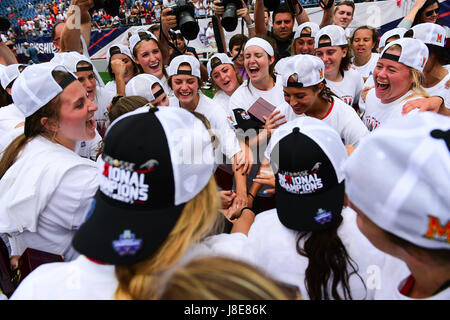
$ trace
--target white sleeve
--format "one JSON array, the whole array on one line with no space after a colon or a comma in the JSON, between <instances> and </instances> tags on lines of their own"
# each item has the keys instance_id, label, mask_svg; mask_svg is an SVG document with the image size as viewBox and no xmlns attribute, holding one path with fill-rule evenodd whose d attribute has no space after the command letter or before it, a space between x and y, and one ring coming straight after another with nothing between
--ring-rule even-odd
<instances>
[{"instance_id":1,"label":"white sleeve","mask_svg":"<svg viewBox=\"0 0 450 320\"><path fill-rule=\"evenodd\" d=\"M364 80L360 73L355 71L355 83L356 87L355 94L355 99L354 104L358 104L360 99L362 89L364 88Z\"/></svg>"},{"instance_id":2,"label":"white sleeve","mask_svg":"<svg viewBox=\"0 0 450 320\"><path fill-rule=\"evenodd\" d=\"M362 137L369 133L367 128L356 112L351 106L345 105L346 109L345 116L347 123L343 127L342 133L342 137L345 145L351 144L357 146L359 142Z\"/></svg>"},{"instance_id":3,"label":"white sleeve","mask_svg":"<svg viewBox=\"0 0 450 320\"><path fill-rule=\"evenodd\" d=\"M239 142L233 129L232 130L227 119L227 115L221 106L217 105L217 110L213 111L217 114L216 119L216 124L210 124L216 126L211 128L219 140L221 152L225 155L230 159L232 159L234 155L241 151L241 148Z\"/></svg>"}]
</instances>

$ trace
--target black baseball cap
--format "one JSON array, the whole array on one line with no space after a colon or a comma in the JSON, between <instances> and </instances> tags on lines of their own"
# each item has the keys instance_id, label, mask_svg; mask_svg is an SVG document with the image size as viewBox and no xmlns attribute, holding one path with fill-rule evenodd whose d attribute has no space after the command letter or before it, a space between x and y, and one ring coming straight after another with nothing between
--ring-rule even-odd
<instances>
[{"instance_id":1,"label":"black baseball cap","mask_svg":"<svg viewBox=\"0 0 450 320\"><path fill-rule=\"evenodd\" d=\"M189 112L181 108L149 108L145 106L120 117L113 122L105 137L103 153L100 162L100 187L95 196L92 207L85 222L73 237L73 247L80 253L90 258L107 264L122 265L134 264L147 258L159 249L177 222L187 202L195 197L208 183L213 173L214 159L210 136L202 122ZM190 147L187 153L183 154L186 144Z\"/></svg>"},{"instance_id":2,"label":"black baseball cap","mask_svg":"<svg viewBox=\"0 0 450 320\"><path fill-rule=\"evenodd\" d=\"M300 117L279 127L273 134L266 152L266 157L270 159L276 182L275 191L276 207L279 219L283 225L290 229L307 232L327 229L336 224L343 207L345 191L344 175L341 169L342 163L347 157L347 153L341 139L335 130L322 121L311 117Z\"/></svg>"}]
</instances>

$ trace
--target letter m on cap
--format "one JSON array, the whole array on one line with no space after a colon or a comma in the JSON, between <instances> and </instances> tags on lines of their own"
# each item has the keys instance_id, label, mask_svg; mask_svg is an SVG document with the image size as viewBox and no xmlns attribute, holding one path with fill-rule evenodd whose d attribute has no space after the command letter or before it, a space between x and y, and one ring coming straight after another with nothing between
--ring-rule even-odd
<instances>
[{"instance_id":1,"label":"letter m on cap","mask_svg":"<svg viewBox=\"0 0 450 320\"><path fill-rule=\"evenodd\" d=\"M439 218L431 216L429 216L429 219L428 230L424 237L432 240L438 240L439 238L443 239L446 243L450 243L450 222L449 220L445 226L441 225Z\"/></svg>"},{"instance_id":2,"label":"letter m on cap","mask_svg":"<svg viewBox=\"0 0 450 320\"><path fill-rule=\"evenodd\" d=\"M438 34L437 37L436 41L440 43L442 43L443 35L444 34Z\"/></svg>"}]
</instances>

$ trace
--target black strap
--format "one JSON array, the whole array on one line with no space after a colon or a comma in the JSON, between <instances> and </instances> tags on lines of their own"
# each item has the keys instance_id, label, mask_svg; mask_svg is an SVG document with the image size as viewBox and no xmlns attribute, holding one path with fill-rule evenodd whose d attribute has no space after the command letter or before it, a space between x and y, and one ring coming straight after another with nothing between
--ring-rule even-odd
<instances>
[{"instance_id":1,"label":"black strap","mask_svg":"<svg viewBox=\"0 0 450 320\"><path fill-rule=\"evenodd\" d=\"M192 71L190 70L179 70L178 69L177 74L192 75Z\"/></svg>"},{"instance_id":2,"label":"black strap","mask_svg":"<svg viewBox=\"0 0 450 320\"><path fill-rule=\"evenodd\" d=\"M223 43L218 23L218 20L216 16L214 14L211 19L213 26L214 35L216 42L218 53L226 53L226 45L225 47Z\"/></svg>"},{"instance_id":3,"label":"black strap","mask_svg":"<svg viewBox=\"0 0 450 320\"><path fill-rule=\"evenodd\" d=\"M386 59L387 59L398 62L400 57L400 56L389 54L385 52L381 57L381 58Z\"/></svg>"},{"instance_id":4,"label":"black strap","mask_svg":"<svg viewBox=\"0 0 450 320\"><path fill-rule=\"evenodd\" d=\"M219 61L213 64L211 64L211 70L213 70L217 67L223 63L220 61L220 58Z\"/></svg>"},{"instance_id":5,"label":"black strap","mask_svg":"<svg viewBox=\"0 0 450 320\"><path fill-rule=\"evenodd\" d=\"M159 97L160 96L165 93L163 89L162 88L155 93L153 95L155 99Z\"/></svg>"},{"instance_id":6,"label":"black strap","mask_svg":"<svg viewBox=\"0 0 450 320\"><path fill-rule=\"evenodd\" d=\"M433 138L438 139L443 139L447 146L450 152L450 129L446 131L438 130L440 129L436 129L432 131L431 130L430 134Z\"/></svg>"},{"instance_id":7,"label":"black strap","mask_svg":"<svg viewBox=\"0 0 450 320\"><path fill-rule=\"evenodd\" d=\"M91 71L93 71L93 68L91 64L90 66L78 67L76 68L76 72Z\"/></svg>"},{"instance_id":8,"label":"black strap","mask_svg":"<svg viewBox=\"0 0 450 320\"><path fill-rule=\"evenodd\" d=\"M237 58L238 58L243 48L244 42L244 40L242 39L238 52L232 59L231 59L233 63ZM244 30L243 32L244 23L242 19L241 22L241 34L244 35ZM229 49L231 49L230 47Z\"/></svg>"},{"instance_id":9,"label":"black strap","mask_svg":"<svg viewBox=\"0 0 450 320\"><path fill-rule=\"evenodd\" d=\"M318 44L318 48L327 47L332 46L331 40L330 42L323 42Z\"/></svg>"},{"instance_id":10,"label":"black strap","mask_svg":"<svg viewBox=\"0 0 450 320\"><path fill-rule=\"evenodd\" d=\"M111 58L114 54L118 54L122 52L121 51L119 47L115 46L114 46L110 48L109 51Z\"/></svg>"},{"instance_id":11,"label":"black strap","mask_svg":"<svg viewBox=\"0 0 450 320\"><path fill-rule=\"evenodd\" d=\"M63 80L58 83L59 85L63 90L70 84L74 81L77 80L72 74L68 74Z\"/></svg>"},{"instance_id":12,"label":"black strap","mask_svg":"<svg viewBox=\"0 0 450 320\"><path fill-rule=\"evenodd\" d=\"M310 38L308 37L312 37L311 33L300 33L300 38L306 37Z\"/></svg>"}]
</instances>

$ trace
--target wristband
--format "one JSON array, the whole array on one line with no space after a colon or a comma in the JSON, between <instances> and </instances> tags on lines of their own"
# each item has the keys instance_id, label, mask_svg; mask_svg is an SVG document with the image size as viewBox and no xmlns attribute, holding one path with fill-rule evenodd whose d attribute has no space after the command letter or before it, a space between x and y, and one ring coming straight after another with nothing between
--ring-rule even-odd
<instances>
[{"instance_id":1,"label":"wristband","mask_svg":"<svg viewBox=\"0 0 450 320\"><path fill-rule=\"evenodd\" d=\"M251 23L253 24L247 24L247 28L250 29L256 28L255 27L255 23Z\"/></svg>"},{"instance_id":2,"label":"wristband","mask_svg":"<svg viewBox=\"0 0 450 320\"><path fill-rule=\"evenodd\" d=\"M253 195L249 192L248 195L254 200L255 200L255 196Z\"/></svg>"},{"instance_id":3,"label":"wristband","mask_svg":"<svg viewBox=\"0 0 450 320\"><path fill-rule=\"evenodd\" d=\"M248 207L245 207L241 209L239 217L241 217L244 210L248 209L249 210L253 212L252 208Z\"/></svg>"}]
</instances>

